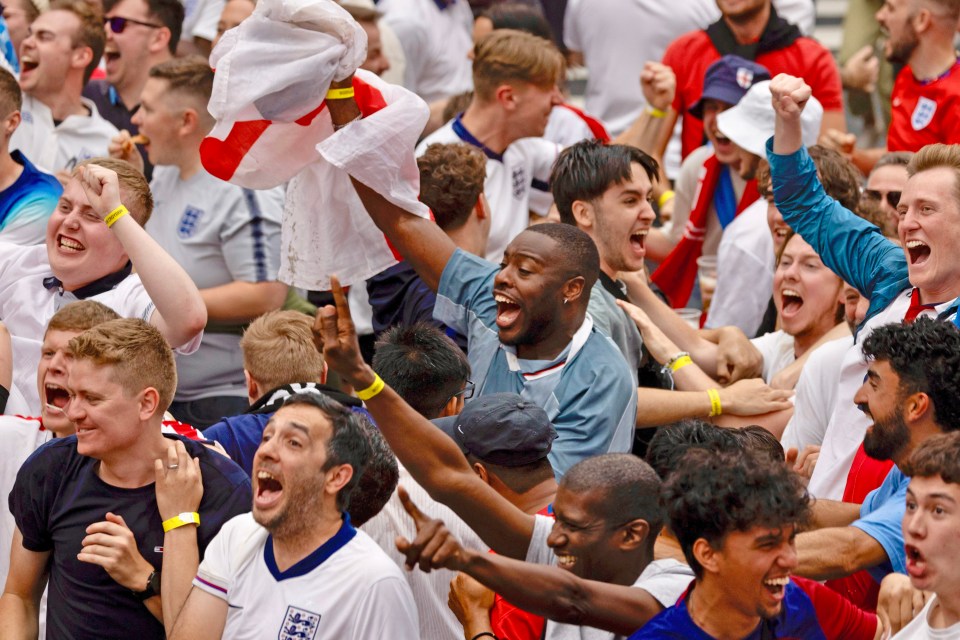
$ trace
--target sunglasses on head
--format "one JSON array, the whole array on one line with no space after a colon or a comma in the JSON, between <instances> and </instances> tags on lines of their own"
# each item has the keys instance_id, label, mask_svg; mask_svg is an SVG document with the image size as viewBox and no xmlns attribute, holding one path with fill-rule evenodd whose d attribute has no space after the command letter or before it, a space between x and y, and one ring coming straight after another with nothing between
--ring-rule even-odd
<instances>
[{"instance_id":1,"label":"sunglasses on head","mask_svg":"<svg viewBox=\"0 0 960 640\"><path fill-rule=\"evenodd\" d=\"M877 190L869 189L864 189L863 194L864 198L878 203L885 199L892 208L897 208L901 195L901 191L890 191L885 193Z\"/></svg>"},{"instance_id":2,"label":"sunglasses on head","mask_svg":"<svg viewBox=\"0 0 960 640\"><path fill-rule=\"evenodd\" d=\"M104 19L104 24L109 26L110 30L114 33L119 34L125 30L128 24L135 24L152 28L162 28L164 25L161 25L145 22L129 18L119 17L108 17Z\"/></svg>"}]
</instances>

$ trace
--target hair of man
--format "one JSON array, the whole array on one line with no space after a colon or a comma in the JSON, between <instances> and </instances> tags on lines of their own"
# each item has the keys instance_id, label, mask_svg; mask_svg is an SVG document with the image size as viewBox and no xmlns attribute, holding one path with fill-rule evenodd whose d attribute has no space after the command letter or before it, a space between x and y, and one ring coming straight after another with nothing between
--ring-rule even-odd
<instances>
[{"instance_id":1,"label":"hair of man","mask_svg":"<svg viewBox=\"0 0 960 640\"><path fill-rule=\"evenodd\" d=\"M202 122L212 127L213 119L207 109L213 87L214 77L214 72L210 67L208 60L198 55L190 55L185 57L175 58L156 65L149 70L149 77L167 82L167 96L172 94L180 98L185 98L191 101Z\"/></svg>"},{"instance_id":2,"label":"hair of man","mask_svg":"<svg viewBox=\"0 0 960 640\"><path fill-rule=\"evenodd\" d=\"M470 375L470 366L466 357L453 341L437 328L422 322L407 326L395 326L382 333L377 342L372 365L374 369L389 386L419 413L429 419L437 418L449 399L462 390Z\"/></svg>"},{"instance_id":3,"label":"hair of man","mask_svg":"<svg viewBox=\"0 0 960 640\"><path fill-rule=\"evenodd\" d=\"M960 333L952 322L942 322L922 317L911 324L894 323L878 327L864 340L862 348L866 359L887 362L899 379L899 390L902 398L915 393L923 393L930 397L936 422L944 432L960 430L960 400L956 392L960 385Z\"/></svg>"},{"instance_id":4,"label":"hair of man","mask_svg":"<svg viewBox=\"0 0 960 640\"><path fill-rule=\"evenodd\" d=\"M128 162L114 158L100 157L85 160L79 163L74 172L76 178L78 168L89 164L93 164L112 170L117 174L120 190L121 200L132 216L142 228L146 225L152 214L154 203L149 184L143 174L136 168ZM110 212L97 212L103 214Z\"/></svg>"},{"instance_id":5,"label":"hair of man","mask_svg":"<svg viewBox=\"0 0 960 640\"><path fill-rule=\"evenodd\" d=\"M147 11L150 21L156 22L167 28L171 34L168 43L168 51L174 55L181 37L185 10L181 0L143 0L147 7ZM122 0L107 0L104 4L104 13L107 13Z\"/></svg>"},{"instance_id":6,"label":"hair of man","mask_svg":"<svg viewBox=\"0 0 960 640\"><path fill-rule=\"evenodd\" d=\"M112 367L114 380L120 384L128 396L133 396L148 388L156 389L159 396L159 407L158 414L162 415L172 401L177 383L176 367L173 352L158 329L144 320L133 318L122 318L102 323L71 339L67 346L74 359L91 361L98 367Z\"/></svg>"},{"instance_id":7,"label":"hair of man","mask_svg":"<svg viewBox=\"0 0 960 640\"><path fill-rule=\"evenodd\" d=\"M598 250L593 240L583 231L572 225L560 223L543 223L529 227L525 232L538 233L552 238L555 242L555 251L556 263L566 271L566 279L577 277L584 277L584 294L580 296L581 305L586 306L589 298L589 290L598 281L600 269L600 259Z\"/></svg>"},{"instance_id":8,"label":"hair of man","mask_svg":"<svg viewBox=\"0 0 960 640\"><path fill-rule=\"evenodd\" d=\"M872 169L871 173L885 166L900 166L907 167L909 164L914 154L908 151L896 151L894 152L888 152L881 156Z\"/></svg>"},{"instance_id":9,"label":"hair of man","mask_svg":"<svg viewBox=\"0 0 960 640\"><path fill-rule=\"evenodd\" d=\"M480 15L490 20L494 30L507 29L522 31L547 40L553 41L553 34L549 24L541 11L531 5L509 2L495 4Z\"/></svg>"},{"instance_id":10,"label":"hair of man","mask_svg":"<svg viewBox=\"0 0 960 640\"><path fill-rule=\"evenodd\" d=\"M901 471L909 477L930 478L940 477L945 483L960 484L960 432L956 431L950 433L940 434L929 438L919 445L901 467Z\"/></svg>"},{"instance_id":11,"label":"hair of man","mask_svg":"<svg viewBox=\"0 0 960 640\"><path fill-rule=\"evenodd\" d=\"M94 300L81 300L64 306L54 313L47 325L46 331L82 332L109 321L122 318L114 310L101 303Z\"/></svg>"},{"instance_id":12,"label":"hair of man","mask_svg":"<svg viewBox=\"0 0 960 640\"><path fill-rule=\"evenodd\" d=\"M952 170L954 175L954 202L960 208L960 145L949 145L938 143L925 146L914 154L907 166L908 175L912 177L921 172L941 167Z\"/></svg>"},{"instance_id":13,"label":"hair of man","mask_svg":"<svg viewBox=\"0 0 960 640\"><path fill-rule=\"evenodd\" d=\"M324 361L322 355L315 345L312 330L313 322L310 317L298 311L288 310L274 310L259 316L245 330L240 342L245 371L267 391L286 384L301 382L320 382L324 372Z\"/></svg>"},{"instance_id":14,"label":"hair of man","mask_svg":"<svg viewBox=\"0 0 960 640\"><path fill-rule=\"evenodd\" d=\"M649 533L646 541L648 551L652 551L656 539L665 522L659 498L662 483L660 478L650 465L632 454L621 454L609 453L585 459L570 468L560 481L560 487L572 493L581 494L597 491L604 495L601 512L596 515L602 518L609 524L619 524L641 519L649 524Z\"/></svg>"},{"instance_id":15,"label":"hair of man","mask_svg":"<svg viewBox=\"0 0 960 640\"><path fill-rule=\"evenodd\" d=\"M703 538L715 549L720 549L729 533L747 531L756 526L780 527L805 524L811 513L811 499L801 478L782 463L774 463L765 456L744 452L713 452L695 448L684 455L674 473L666 480L662 493L662 499L671 531L676 537L690 566L698 578L703 578L703 569L693 553L694 542Z\"/></svg>"},{"instance_id":16,"label":"hair of man","mask_svg":"<svg viewBox=\"0 0 960 640\"><path fill-rule=\"evenodd\" d=\"M356 413L334 400L322 394L310 393L296 393L285 399L283 406L308 406L318 409L331 424L331 436L326 445L326 459L320 471L324 472L338 465L349 464L353 470L352 478L337 493L336 504L339 511L347 511L352 493L358 485L371 456L371 444L362 424L362 418Z\"/></svg>"},{"instance_id":17,"label":"hair of man","mask_svg":"<svg viewBox=\"0 0 960 640\"><path fill-rule=\"evenodd\" d=\"M562 55L551 41L512 29L500 29L492 32L479 41L474 47L473 78L475 97L483 102L492 102L498 86L514 83L528 83L543 88L555 87L561 80L565 71L565 63Z\"/></svg>"},{"instance_id":18,"label":"hair of man","mask_svg":"<svg viewBox=\"0 0 960 640\"><path fill-rule=\"evenodd\" d=\"M523 494L555 476L553 468L547 457L528 464L516 466L506 466L488 462L468 452L466 456L471 466L478 463L482 465L488 473L495 476L514 493Z\"/></svg>"},{"instance_id":19,"label":"hair of man","mask_svg":"<svg viewBox=\"0 0 960 640\"><path fill-rule=\"evenodd\" d=\"M0 75L0 117L5 118L9 117L14 111L19 111L22 107L22 91L16 78L8 71L3 69Z\"/></svg>"},{"instance_id":20,"label":"hair of man","mask_svg":"<svg viewBox=\"0 0 960 640\"><path fill-rule=\"evenodd\" d=\"M87 47L91 49L92 57L84 72L83 80L85 85L99 64L104 51L106 39L103 17L98 5L84 0L54 0L50 4L48 11L60 10L71 13L77 17L80 23L78 30L71 38L72 47Z\"/></svg>"},{"instance_id":21,"label":"hair of man","mask_svg":"<svg viewBox=\"0 0 960 640\"><path fill-rule=\"evenodd\" d=\"M551 190L562 222L576 226L576 221L572 210L574 201L595 202L612 186L632 180L632 164L639 164L652 183L659 179L659 166L656 160L641 150L628 145L608 144L593 139L581 141L563 150L554 165L550 179Z\"/></svg>"},{"instance_id":22,"label":"hair of man","mask_svg":"<svg viewBox=\"0 0 960 640\"><path fill-rule=\"evenodd\" d=\"M439 227L444 230L455 230L464 226L473 212L483 191L486 174L486 159L482 152L470 145L455 143L447 144L435 143L428 146L424 154L417 159L420 175L420 200L430 208Z\"/></svg>"},{"instance_id":23,"label":"hair of man","mask_svg":"<svg viewBox=\"0 0 960 640\"><path fill-rule=\"evenodd\" d=\"M364 432L369 441L371 454L367 465L360 478L357 486L350 498L348 511L353 526L359 527L377 515L391 498L399 482L399 466L395 455L383 436L371 421L361 414L357 414Z\"/></svg>"},{"instance_id":24,"label":"hair of man","mask_svg":"<svg viewBox=\"0 0 960 640\"><path fill-rule=\"evenodd\" d=\"M657 430L649 442L645 459L662 479L667 479L673 471L679 468L679 462L690 448L698 448L713 452L725 451L730 452L737 451L742 448L731 430L725 429L703 420L691 419L682 421Z\"/></svg>"},{"instance_id":25,"label":"hair of man","mask_svg":"<svg viewBox=\"0 0 960 640\"><path fill-rule=\"evenodd\" d=\"M755 453L772 461L782 463L785 459L785 453L782 445L775 435L765 428L759 425L750 425L730 430L730 434L740 441L743 450Z\"/></svg>"}]
</instances>

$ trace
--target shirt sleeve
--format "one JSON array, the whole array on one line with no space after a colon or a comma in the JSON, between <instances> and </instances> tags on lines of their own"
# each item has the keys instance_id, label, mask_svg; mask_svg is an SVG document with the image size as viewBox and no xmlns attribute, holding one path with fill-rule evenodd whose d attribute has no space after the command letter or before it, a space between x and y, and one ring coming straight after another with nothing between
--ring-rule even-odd
<instances>
[{"instance_id":1,"label":"shirt sleeve","mask_svg":"<svg viewBox=\"0 0 960 640\"><path fill-rule=\"evenodd\" d=\"M213 539L207 547L193 582L195 586L203 591L226 601L231 587L231 568L230 563L231 533L234 529L234 523L227 523Z\"/></svg>"},{"instance_id":2,"label":"shirt sleeve","mask_svg":"<svg viewBox=\"0 0 960 640\"><path fill-rule=\"evenodd\" d=\"M443 270L438 288L437 299L433 317L462 334L469 336L469 327L472 322L479 322L488 329L495 330L496 310L496 303L493 298L493 280L498 268L491 263L465 252L457 248Z\"/></svg>"},{"instance_id":3,"label":"shirt sleeve","mask_svg":"<svg viewBox=\"0 0 960 640\"><path fill-rule=\"evenodd\" d=\"M256 282L275 281L278 275L280 260L280 239L283 198L281 189L255 190L243 188L221 233L221 240L224 258L231 275L235 281Z\"/></svg>"},{"instance_id":4,"label":"shirt sleeve","mask_svg":"<svg viewBox=\"0 0 960 640\"><path fill-rule=\"evenodd\" d=\"M551 547L547 546L547 539L553 527L555 521L551 518L537 514L535 516L534 525L529 545L525 559L526 562L537 564L548 565L556 564L556 556Z\"/></svg>"},{"instance_id":5,"label":"shirt sleeve","mask_svg":"<svg viewBox=\"0 0 960 640\"><path fill-rule=\"evenodd\" d=\"M653 563L643 572L635 586L646 591L660 603L665 608L675 605L682 595L690 586L694 579L694 574L688 566L675 560L661 560Z\"/></svg>"},{"instance_id":6,"label":"shirt sleeve","mask_svg":"<svg viewBox=\"0 0 960 640\"><path fill-rule=\"evenodd\" d=\"M868 495L861 508L861 518L850 525L865 532L882 546L887 555L889 566L885 562L870 572L880 578L891 571L906 573L906 562L902 524L905 513L906 490L908 483L904 481L885 499L882 491L883 485ZM898 473L895 467L888 473L888 481L892 474Z\"/></svg>"},{"instance_id":7,"label":"shirt sleeve","mask_svg":"<svg viewBox=\"0 0 960 640\"><path fill-rule=\"evenodd\" d=\"M49 472L57 466L50 463L56 449L42 447L28 457L17 473L13 488L8 497L9 510L23 537L23 548L36 552L45 552L53 549L52 533L48 525L55 487L49 487L59 474Z\"/></svg>"},{"instance_id":8,"label":"shirt sleeve","mask_svg":"<svg viewBox=\"0 0 960 640\"><path fill-rule=\"evenodd\" d=\"M797 577L791 577L803 590L811 600L820 626L826 638L842 638L846 640L873 640L877 626L877 616L860 609L838 593L818 582Z\"/></svg>"},{"instance_id":9,"label":"shirt sleeve","mask_svg":"<svg viewBox=\"0 0 960 640\"><path fill-rule=\"evenodd\" d=\"M814 41L809 40L808 56L814 59L803 74L806 81L810 83L813 95L820 101L825 111L843 111L843 94L838 65L829 50Z\"/></svg>"}]
</instances>

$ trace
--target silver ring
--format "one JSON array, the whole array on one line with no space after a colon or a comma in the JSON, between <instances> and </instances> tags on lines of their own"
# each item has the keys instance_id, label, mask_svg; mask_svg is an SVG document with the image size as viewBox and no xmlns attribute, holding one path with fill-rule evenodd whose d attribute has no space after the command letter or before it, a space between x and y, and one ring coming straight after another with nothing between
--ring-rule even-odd
<instances>
[{"instance_id":1,"label":"silver ring","mask_svg":"<svg viewBox=\"0 0 960 640\"><path fill-rule=\"evenodd\" d=\"M167 466L167 468L173 470L173 469L177 469L179 465L177 464L171 464Z\"/></svg>"}]
</instances>

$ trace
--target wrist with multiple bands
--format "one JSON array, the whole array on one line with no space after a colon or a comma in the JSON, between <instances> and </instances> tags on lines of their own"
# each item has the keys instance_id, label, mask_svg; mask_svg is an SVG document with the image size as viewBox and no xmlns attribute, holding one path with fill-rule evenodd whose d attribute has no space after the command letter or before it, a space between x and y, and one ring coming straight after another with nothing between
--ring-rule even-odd
<instances>
[{"instance_id":1,"label":"wrist with multiple bands","mask_svg":"<svg viewBox=\"0 0 960 640\"><path fill-rule=\"evenodd\" d=\"M378 374L374 373L374 382L366 388L361 390L357 390L356 394L359 399L366 401L378 395L384 388L385 384L381 377Z\"/></svg>"},{"instance_id":2,"label":"wrist with multiple bands","mask_svg":"<svg viewBox=\"0 0 960 640\"><path fill-rule=\"evenodd\" d=\"M718 389L708 389L707 391L711 406L709 417L716 417L722 415L722 407Z\"/></svg>"},{"instance_id":3,"label":"wrist with multiple bands","mask_svg":"<svg viewBox=\"0 0 960 640\"><path fill-rule=\"evenodd\" d=\"M190 524L200 525L200 517L198 512L183 512L175 516L162 522L162 526L165 533L177 528Z\"/></svg>"},{"instance_id":4,"label":"wrist with multiple bands","mask_svg":"<svg viewBox=\"0 0 960 640\"><path fill-rule=\"evenodd\" d=\"M105 215L104 221L109 229L117 220L118 220L129 213L128 209L122 204L117 207L106 216Z\"/></svg>"}]
</instances>

